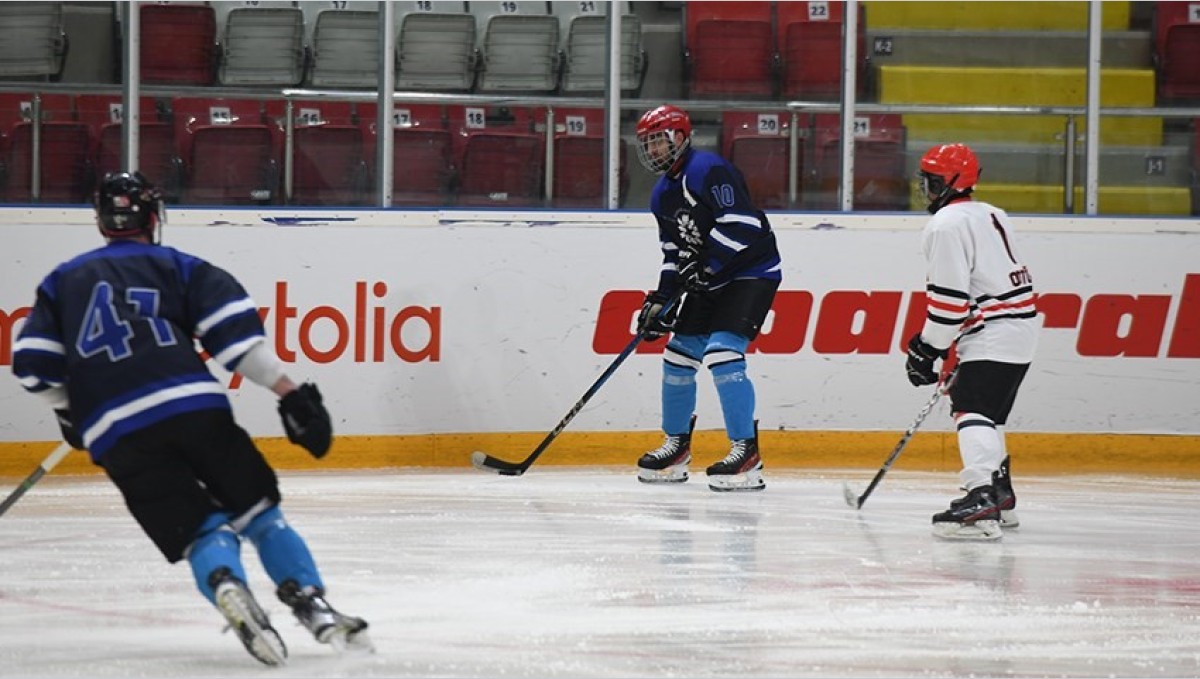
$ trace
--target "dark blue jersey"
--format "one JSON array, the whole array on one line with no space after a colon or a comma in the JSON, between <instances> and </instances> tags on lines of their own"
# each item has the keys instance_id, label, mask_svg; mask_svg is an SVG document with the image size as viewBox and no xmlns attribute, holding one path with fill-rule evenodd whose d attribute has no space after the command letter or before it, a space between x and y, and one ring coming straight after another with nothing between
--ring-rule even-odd
<instances>
[{"instance_id":1,"label":"dark blue jersey","mask_svg":"<svg viewBox=\"0 0 1200 679\"><path fill-rule=\"evenodd\" d=\"M232 371L249 349L266 338L256 307L242 286L231 275L201 259L171 248L132 241L118 240L59 265L38 285L36 302L14 345L13 371L26 389L32 392L66 386L72 417L94 460L98 461L119 437L180 413L209 409L231 409L224 388L207 369L195 345L195 339L220 363Z\"/></svg>"},{"instance_id":2,"label":"dark blue jersey","mask_svg":"<svg viewBox=\"0 0 1200 679\"><path fill-rule=\"evenodd\" d=\"M689 152L678 175L664 174L654 187L650 207L657 220L664 259L657 290L669 293L678 287L678 267L681 257L700 256L709 274L710 289L719 288L731 280L745 278L781 280L781 262L773 231L765 214L753 206L742 174L736 167L715 153L694 149Z\"/></svg>"}]
</instances>

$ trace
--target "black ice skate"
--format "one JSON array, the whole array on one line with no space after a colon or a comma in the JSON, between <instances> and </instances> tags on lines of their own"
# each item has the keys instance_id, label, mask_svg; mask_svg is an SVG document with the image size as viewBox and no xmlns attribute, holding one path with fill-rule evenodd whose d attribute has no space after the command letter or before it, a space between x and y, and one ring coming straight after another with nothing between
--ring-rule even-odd
<instances>
[{"instance_id":1,"label":"black ice skate","mask_svg":"<svg viewBox=\"0 0 1200 679\"><path fill-rule=\"evenodd\" d=\"M1010 458L1006 456L1002 462L997 472L993 473L993 485L995 489L997 502L1000 510L1000 519L1001 527L1007 529L1019 527L1019 519L1015 511L1016 501L1016 496L1012 486L1010 471Z\"/></svg>"},{"instance_id":2,"label":"black ice skate","mask_svg":"<svg viewBox=\"0 0 1200 679\"><path fill-rule=\"evenodd\" d=\"M294 580L287 580L277 589L277 595L284 604L290 607L300 623L313 634L318 642L331 645L336 651L341 652L348 650L374 652L374 647L367 633L368 623L363 619L345 615L332 608L324 598L324 592L319 588L300 588Z\"/></svg>"},{"instance_id":3,"label":"black ice skate","mask_svg":"<svg viewBox=\"0 0 1200 679\"><path fill-rule=\"evenodd\" d=\"M949 509L934 515L932 519L934 535L941 538L955 540L977 540L988 541L1001 539L1002 535L1000 524L1000 510L996 502L994 489L990 485L976 488L968 492L966 496L952 502Z\"/></svg>"},{"instance_id":4,"label":"black ice skate","mask_svg":"<svg viewBox=\"0 0 1200 679\"><path fill-rule=\"evenodd\" d=\"M696 419L693 415L687 434L667 435L662 445L658 448L644 454L638 461L638 480L645 483L681 483L688 480L688 465L691 460L690 442Z\"/></svg>"},{"instance_id":5,"label":"black ice skate","mask_svg":"<svg viewBox=\"0 0 1200 679\"><path fill-rule=\"evenodd\" d=\"M286 664L287 650L279 635L271 625L268 617L242 581L232 574L229 568L216 569L209 577L209 583L214 589L216 605L247 650L255 658L268 666L279 666Z\"/></svg>"},{"instance_id":6,"label":"black ice skate","mask_svg":"<svg viewBox=\"0 0 1200 679\"><path fill-rule=\"evenodd\" d=\"M996 502L1000 510L1000 526L1004 529L1018 528L1019 524L1019 519L1015 511L1016 497L1012 487L1009 471L1010 458L1006 457L1002 462L998 471L994 472L992 476ZM968 500L968 496L951 501L951 509L955 508Z\"/></svg>"},{"instance_id":7,"label":"black ice skate","mask_svg":"<svg viewBox=\"0 0 1200 679\"><path fill-rule=\"evenodd\" d=\"M732 441L730 450L726 457L710 466L706 470L710 489L721 492L728 491L756 491L766 488L761 473L763 466L759 453L757 435L755 438Z\"/></svg>"}]
</instances>

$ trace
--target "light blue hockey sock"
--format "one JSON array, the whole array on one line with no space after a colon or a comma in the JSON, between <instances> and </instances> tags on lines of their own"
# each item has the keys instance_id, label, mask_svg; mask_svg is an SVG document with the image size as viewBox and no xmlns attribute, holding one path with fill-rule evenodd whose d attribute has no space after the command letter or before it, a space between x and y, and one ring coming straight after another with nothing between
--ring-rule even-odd
<instances>
[{"instance_id":1,"label":"light blue hockey sock","mask_svg":"<svg viewBox=\"0 0 1200 679\"><path fill-rule=\"evenodd\" d=\"M246 576L240 557L240 540L235 532L226 525L229 518L226 513L217 512L209 516L198 531L199 535L188 548L186 557L191 567L198 589L215 606L215 596L213 587L209 583L209 578L213 571L223 567L228 568L233 575L245 582Z\"/></svg>"},{"instance_id":2,"label":"light blue hockey sock","mask_svg":"<svg viewBox=\"0 0 1200 679\"><path fill-rule=\"evenodd\" d=\"M727 434L731 440L753 439L755 435L754 427L755 391L747 374L744 353L748 345L748 339L737 334L726 332L718 332L713 334L705 353L705 362L710 368L722 408Z\"/></svg>"},{"instance_id":3,"label":"light blue hockey sock","mask_svg":"<svg viewBox=\"0 0 1200 679\"><path fill-rule=\"evenodd\" d=\"M690 418L694 411L696 402L696 370L689 368L685 368L666 363L663 370L662 393L662 423L663 431L670 435L689 434Z\"/></svg>"},{"instance_id":4,"label":"light blue hockey sock","mask_svg":"<svg viewBox=\"0 0 1200 679\"><path fill-rule=\"evenodd\" d=\"M252 541L258 552L261 561L268 575L277 586L288 580L293 580L302 588L313 586L324 588L315 562L304 540L287 522L278 506L274 506L258 514L240 533Z\"/></svg>"},{"instance_id":5,"label":"light blue hockey sock","mask_svg":"<svg viewBox=\"0 0 1200 679\"><path fill-rule=\"evenodd\" d=\"M682 336L676 335L669 343L664 355L661 396L662 402L662 430L669 435L689 434L691 418L696 406L696 375L701 362L698 357L703 354L704 338L693 336Z\"/></svg>"}]
</instances>

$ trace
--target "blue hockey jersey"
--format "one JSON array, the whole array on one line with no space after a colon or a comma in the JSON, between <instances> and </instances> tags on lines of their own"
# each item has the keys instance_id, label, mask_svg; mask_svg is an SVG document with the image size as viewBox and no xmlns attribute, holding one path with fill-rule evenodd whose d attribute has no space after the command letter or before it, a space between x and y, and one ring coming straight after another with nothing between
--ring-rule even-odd
<instances>
[{"instance_id":1,"label":"blue hockey jersey","mask_svg":"<svg viewBox=\"0 0 1200 679\"><path fill-rule=\"evenodd\" d=\"M700 256L707 272L711 289L718 289L733 279L746 278L781 280L781 261L774 234L765 214L753 206L742 174L736 167L715 153L691 149L678 175L665 174L658 179L651 198L651 210L657 220L663 259L658 291L668 293L676 289L679 283L677 274L681 258Z\"/></svg>"},{"instance_id":2,"label":"blue hockey jersey","mask_svg":"<svg viewBox=\"0 0 1200 679\"><path fill-rule=\"evenodd\" d=\"M94 460L98 462L120 437L183 412L231 408L223 385L209 372L195 345L195 339L217 361L232 371L249 349L266 338L256 307L240 283L228 273L199 258L168 247L124 240L116 240L58 266L38 286L36 302L14 345L12 369L24 388L32 392L66 386L73 421Z\"/></svg>"}]
</instances>

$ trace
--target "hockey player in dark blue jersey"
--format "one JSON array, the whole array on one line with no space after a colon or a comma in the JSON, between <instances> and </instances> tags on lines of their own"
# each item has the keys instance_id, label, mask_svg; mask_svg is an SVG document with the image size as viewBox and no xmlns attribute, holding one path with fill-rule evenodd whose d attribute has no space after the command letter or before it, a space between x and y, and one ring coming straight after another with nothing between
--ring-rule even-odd
<instances>
[{"instance_id":1,"label":"hockey player in dark blue jersey","mask_svg":"<svg viewBox=\"0 0 1200 679\"><path fill-rule=\"evenodd\" d=\"M281 599L317 640L338 648L371 648L366 621L339 613L325 599L322 579L305 541L284 519L276 474L235 419L224 388L205 366L193 343L196 339L217 362L276 393L287 437L320 459L333 442L330 417L315 384L295 385L268 344L256 306L234 276L199 258L159 244L164 209L160 192L139 173L107 174L95 198L98 227L108 244L57 266L38 286L35 304L14 345L13 370L23 386L53 407L66 441L78 449L86 449L121 492L132 515L170 563L188 560L201 593L221 612L251 655L268 666L285 664L287 649L247 586L239 548L244 537L253 544Z\"/></svg>"},{"instance_id":2,"label":"hockey player in dark blue jersey","mask_svg":"<svg viewBox=\"0 0 1200 679\"><path fill-rule=\"evenodd\" d=\"M781 281L781 262L773 231L764 213L753 206L741 171L717 154L691 148L692 127L686 111L667 105L650 110L641 117L636 128L639 158L646 168L660 177L652 193L651 210L657 220L663 259L657 288L646 297L637 325L651 339L673 332L664 354L662 385L662 425L666 438L661 446L638 459L639 480L650 483L687 481L691 453L691 433L696 397L696 377L701 365L708 366L716 386L731 447L726 457L706 469L709 487L717 491L761 490L764 486L754 413L756 393L747 374L745 355L749 343L758 335ZM682 304L660 316L660 312L681 288L686 291Z\"/></svg>"}]
</instances>

